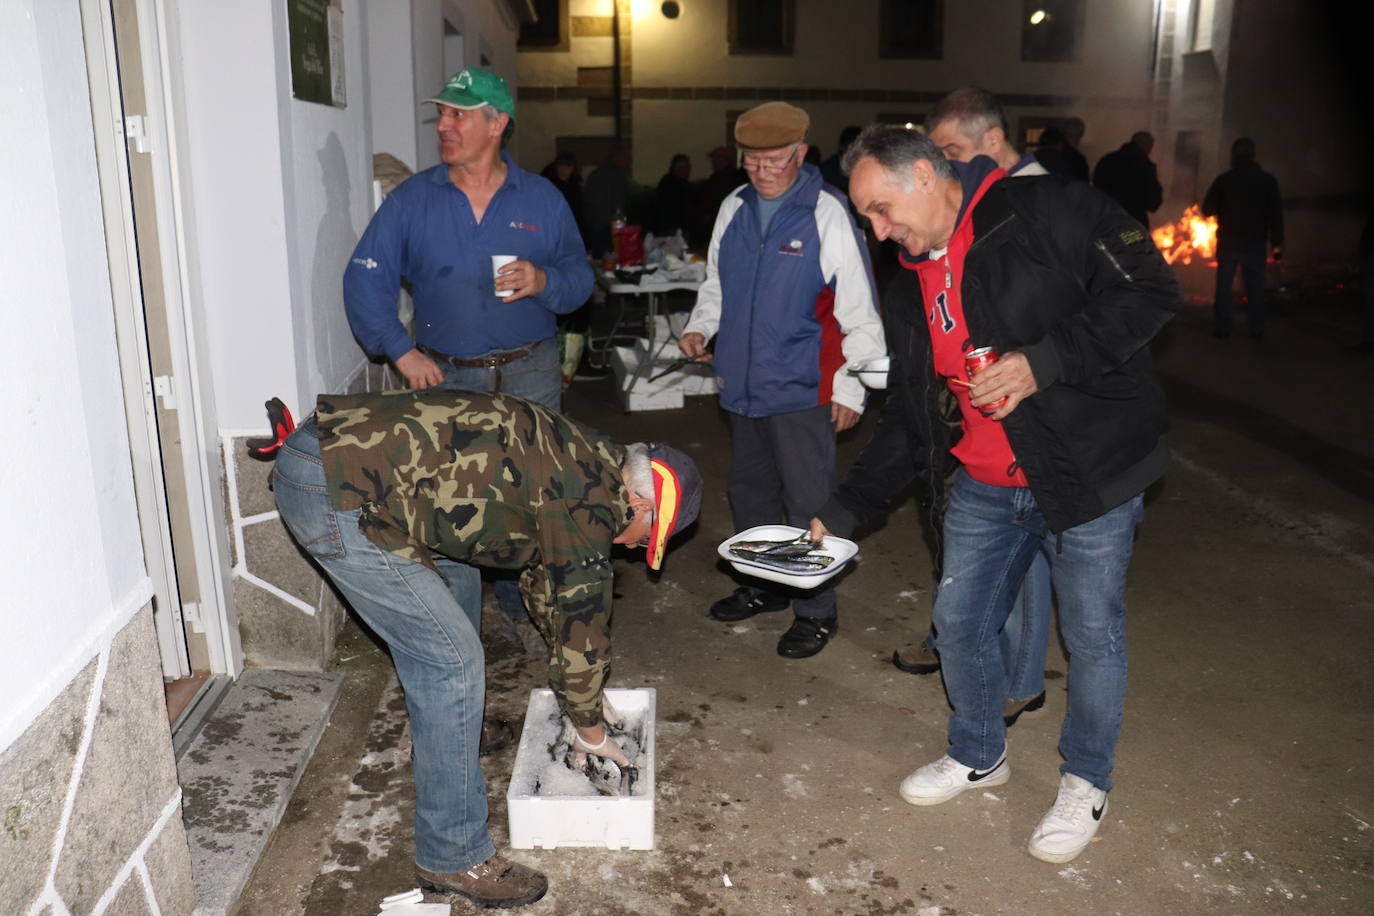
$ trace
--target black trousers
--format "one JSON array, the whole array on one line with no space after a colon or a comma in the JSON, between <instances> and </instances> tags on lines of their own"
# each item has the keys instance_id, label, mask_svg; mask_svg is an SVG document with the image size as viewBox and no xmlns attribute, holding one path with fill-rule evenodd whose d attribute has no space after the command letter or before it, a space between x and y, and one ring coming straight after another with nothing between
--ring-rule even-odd
<instances>
[{"instance_id":1,"label":"black trousers","mask_svg":"<svg viewBox=\"0 0 1374 916\"><path fill-rule=\"evenodd\" d=\"M837 483L836 460L836 434L830 420L831 406L827 404L808 409L756 419L729 413L732 442L728 493L736 532L763 524L786 524L804 529L829 498ZM813 590L795 592L793 610L797 617L828 618L836 614L835 588L828 583ZM765 587L763 580L752 580L750 584Z\"/></svg>"}]
</instances>

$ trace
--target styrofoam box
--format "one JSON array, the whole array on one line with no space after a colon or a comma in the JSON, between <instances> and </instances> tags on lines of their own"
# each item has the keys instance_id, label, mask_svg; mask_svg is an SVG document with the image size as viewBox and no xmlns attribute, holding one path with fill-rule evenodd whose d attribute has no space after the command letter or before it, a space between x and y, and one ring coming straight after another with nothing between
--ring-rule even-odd
<instances>
[{"instance_id":1,"label":"styrofoam box","mask_svg":"<svg viewBox=\"0 0 1374 916\"><path fill-rule=\"evenodd\" d=\"M693 365L685 366L651 382L650 379L666 369L681 355L674 344L661 337L654 345L655 357L636 380L632 389L627 388L628 381L648 353L649 342L643 338L638 338L633 347L616 347L612 350L611 359L620 399L628 411L682 408L684 395L707 395L716 393L716 384L710 365Z\"/></svg>"},{"instance_id":2,"label":"styrofoam box","mask_svg":"<svg viewBox=\"0 0 1374 916\"><path fill-rule=\"evenodd\" d=\"M639 779L636 794L629 797L557 797L518 793L516 787L531 786L547 758L547 750L531 723L544 722L557 711L557 701L551 689L531 690L525 721L507 796L510 847L520 849L571 847L603 847L611 849L648 850L654 849L654 831L656 691L652 688L608 688L604 693L616 710L627 718L642 717L644 725L639 767Z\"/></svg>"}]
</instances>

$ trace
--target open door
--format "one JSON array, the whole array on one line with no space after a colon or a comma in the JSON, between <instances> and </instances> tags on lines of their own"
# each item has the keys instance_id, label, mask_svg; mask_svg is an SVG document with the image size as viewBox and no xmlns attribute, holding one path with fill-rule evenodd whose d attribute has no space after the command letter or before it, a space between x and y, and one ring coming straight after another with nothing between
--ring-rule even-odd
<instances>
[{"instance_id":1,"label":"open door","mask_svg":"<svg viewBox=\"0 0 1374 916\"><path fill-rule=\"evenodd\" d=\"M154 617L175 744L177 731L208 711L217 688L226 686L239 666L236 635L224 623L224 596L216 586L216 552L208 531L207 502L221 498L197 445L200 406L188 333L175 184L162 53L162 8L158 0L82 0L97 156L116 317L116 331L145 561L154 589Z\"/></svg>"}]
</instances>

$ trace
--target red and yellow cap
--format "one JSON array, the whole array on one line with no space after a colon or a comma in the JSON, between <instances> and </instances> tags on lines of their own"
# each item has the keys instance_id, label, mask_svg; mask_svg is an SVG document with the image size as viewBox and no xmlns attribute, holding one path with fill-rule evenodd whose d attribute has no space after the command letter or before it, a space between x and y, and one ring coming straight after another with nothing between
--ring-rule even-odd
<instances>
[{"instance_id":1,"label":"red and yellow cap","mask_svg":"<svg viewBox=\"0 0 1374 916\"><path fill-rule=\"evenodd\" d=\"M700 508L702 485L701 477L692 459L684 453L665 445L655 444L650 446L650 467L654 491L655 510L646 553L646 562L650 569L660 570L668 540L671 536L695 521Z\"/></svg>"}]
</instances>

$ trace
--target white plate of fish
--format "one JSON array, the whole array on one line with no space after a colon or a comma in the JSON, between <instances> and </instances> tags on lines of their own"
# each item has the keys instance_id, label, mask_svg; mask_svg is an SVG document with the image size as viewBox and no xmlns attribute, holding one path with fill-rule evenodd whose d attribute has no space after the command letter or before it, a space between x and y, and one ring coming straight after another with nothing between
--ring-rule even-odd
<instances>
[{"instance_id":1,"label":"white plate of fish","mask_svg":"<svg viewBox=\"0 0 1374 916\"><path fill-rule=\"evenodd\" d=\"M833 577L857 555L858 547L853 541L833 535L826 535L820 544L811 543L807 530L787 525L761 525L742 531L718 545L718 554L743 574L803 589L815 588Z\"/></svg>"}]
</instances>

